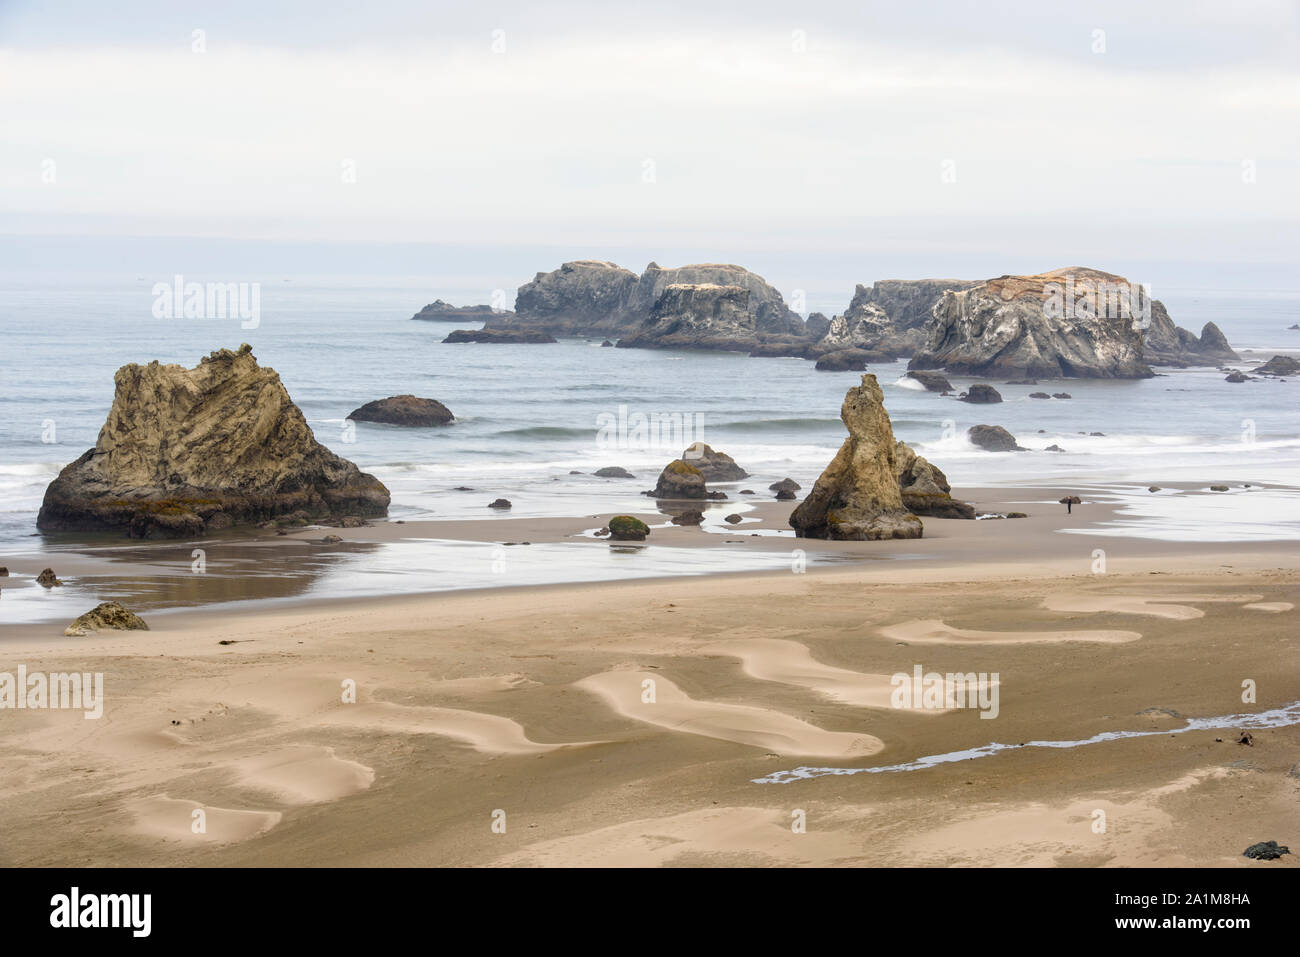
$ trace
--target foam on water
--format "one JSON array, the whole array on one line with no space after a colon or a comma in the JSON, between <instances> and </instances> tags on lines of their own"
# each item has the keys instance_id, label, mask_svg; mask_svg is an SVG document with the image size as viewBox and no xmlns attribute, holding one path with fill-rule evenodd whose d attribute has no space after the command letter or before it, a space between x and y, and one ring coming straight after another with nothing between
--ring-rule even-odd
<instances>
[{"instance_id":1,"label":"foam on water","mask_svg":"<svg viewBox=\"0 0 1300 957\"><path fill-rule=\"evenodd\" d=\"M1187 720L1185 727L1163 730L1102 732L1086 739L1072 740L1036 740L1019 744L991 743L980 747L921 757L913 761L900 764L862 768L800 767L792 770L775 772L751 781L760 784L784 784L826 776L908 772L928 769L943 764L980 759L1006 751L1027 748L1070 749L1109 741L1183 733L1196 730L1214 730L1230 728L1277 728L1300 724L1300 701L1267 711Z\"/></svg>"}]
</instances>

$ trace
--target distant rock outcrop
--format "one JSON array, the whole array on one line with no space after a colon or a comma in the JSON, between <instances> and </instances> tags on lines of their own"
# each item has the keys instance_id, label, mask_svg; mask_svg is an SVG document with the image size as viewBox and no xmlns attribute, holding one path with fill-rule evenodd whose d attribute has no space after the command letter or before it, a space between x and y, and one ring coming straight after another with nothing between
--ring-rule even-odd
<instances>
[{"instance_id":1,"label":"distant rock outcrop","mask_svg":"<svg viewBox=\"0 0 1300 957\"><path fill-rule=\"evenodd\" d=\"M912 357L909 369L944 369L950 373L985 376L1051 378L1067 376L1094 378L1140 378L1154 375L1143 359L1143 335L1127 297L1110 292L1131 288L1123 278L1080 266L1032 276L1001 276L961 290L948 290L936 306L926 345ZM1065 289L1085 286L1105 291L1105 308L1100 314L1078 305L1080 299L1060 294Z\"/></svg>"},{"instance_id":2,"label":"distant rock outcrop","mask_svg":"<svg viewBox=\"0 0 1300 957\"><path fill-rule=\"evenodd\" d=\"M460 322L487 321L493 319L509 319L514 313L505 310L497 311L488 305L454 306L439 299L423 308L411 318L417 320L440 322Z\"/></svg>"},{"instance_id":3,"label":"distant rock outcrop","mask_svg":"<svg viewBox=\"0 0 1300 957\"><path fill-rule=\"evenodd\" d=\"M688 348L748 351L756 345L754 318L749 309L749 292L740 286L707 284L675 284L666 287L650 311L648 318L633 332L621 338L617 344L618 348Z\"/></svg>"},{"instance_id":4,"label":"distant rock outcrop","mask_svg":"<svg viewBox=\"0 0 1300 957\"><path fill-rule=\"evenodd\" d=\"M895 446L895 473L898 479L903 505L914 514L942 518L975 519L974 507L951 497L951 488L943 472L918 454L900 439Z\"/></svg>"},{"instance_id":5,"label":"distant rock outcrop","mask_svg":"<svg viewBox=\"0 0 1300 957\"><path fill-rule=\"evenodd\" d=\"M747 293L746 308L753 318L752 328L755 333L800 336L806 335L805 322L786 305L780 293L759 275L734 264L697 264L665 269L652 261L646 267L631 291L624 309L626 326L634 331L650 314L669 287L675 285L738 286Z\"/></svg>"},{"instance_id":6,"label":"distant rock outcrop","mask_svg":"<svg viewBox=\"0 0 1300 957\"><path fill-rule=\"evenodd\" d=\"M63 470L47 489L36 524L44 531L124 531L132 538L193 535L232 525L254 524L298 511L311 518L385 515L391 496L381 482L319 444L274 370L259 366L247 343L237 351L223 349L209 354L194 369L155 363L126 365L116 372L114 402L95 446Z\"/></svg>"},{"instance_id":7,"label":"distant rock outcrop","mask_svg":"<svg viewBox=\"0 0 1300 957\"><path fill-rule=\"evenodd\" d=\"M537 273L534 279L518 289L514 317L490 320L490 325L506 328L530 328L558 335L618 334L626 330L623 311L629 295L638 278L636 273L610 262L591 260L567 262L558 269L548 273Z\"/></svg>"},{"instance_id":8,"label":"distant rock outcrop","mask_svg":"<svg viewBox=\"0 0 1300 957\"><path fill-rule=\"evenodd\" d=\"M842 406L841 417L850 433L841 449L819 478L808 496L790 516L790 525L800 537L854 540L905 539L922 537L922 522L904 507L897 473L896 444L880 388L874 375L867 374L862 376L862 384L849 390Z\"/></svg>"},{"instance_id":9,"label":"distant rock outcrop","mask_svg":"<svg viewBox=\"0 0 1300 957\"><path fill-rule=\"evenodd\" d=\"M1237 361L1239 357L1215 323L1211 322L1205 324L1199 337L1189 330L1176 326L1170 317L1164 304L1157 300L1150 300L1150 322L1144 331L1143 356L1149 364L1169 366L1207 365L1222 361Z\"/></svg>"},{"instance_id":10,"label":"distant rock outcrop","mask_svg":"<svg viewBox=\"0 0 1300 957\"><path fill-rule=\"evenodd\" d=\"M932 319L933 308L947 291L966 289L979 284L977 280L937 279L914 280L878 280L871 287L857 286L849 311L868 304L874 305L881 310L895 329L901 331L924 329Z\"/></svg>"},{"instance_id":11,"label":"distant rock outcrop","mask_svg":"<svg viewBox=\"0 0 1300 957\"><path fill-rule=\"evenodd\" d=\"M558 341L550 334L539 330L508 328L485 328L478 330L457 329L453 331L441 341L445 343L458 343L545 344L554 343Z\"/></svg>"},{"instance_id":12,"label":"distant rock outcrop","mask_svg":"<svg viewBox=\"0 0 1300 957\"><path fill-rule=\"evenodd\" d=\"M1285 376L1292 376L1300 374L1300 362L1295 357L1280 355L1274 355L1271 359L1252 370L1256 375Z\"/></svg>"},{"instance_id":13,"label":"distant rock outcrop","mask_svg":"<svg viewBox=\"0 0 1300 957\"><path fill-rule=\"evenodd\" d=\"M872 354L864 350L851 348L845 348L823 353L816 361L814 370L835 372L848 371L862 372L866 370L868 359Z\"/></svg>"},{"instance_id":14,"label":"distant rock outcrop","mask_svg":"<svg viewBox=\"0 0 1300 957\"><path fill-rule=\"evenodd\" d=\"M437 400L404 394L369 402L350 413L346 418L359 422L370 422L414 427L443 425L454 421L454 416L448 408Z\"/></svg>"}]
</instances>

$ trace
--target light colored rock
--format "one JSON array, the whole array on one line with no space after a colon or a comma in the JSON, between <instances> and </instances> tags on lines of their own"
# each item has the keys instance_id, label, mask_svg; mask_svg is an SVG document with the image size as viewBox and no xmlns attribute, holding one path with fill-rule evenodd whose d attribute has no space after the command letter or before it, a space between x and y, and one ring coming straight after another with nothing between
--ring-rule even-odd
<instances>
[{"instance_id":1,"label":"light colored rock","mask_svg":"<svg viewBox=\"0 0 1300 957\"><path fill-rule=\"evenodd\" d=\"M65 635L71 637L83 637L94 631L103 630L149 630L148 625L138 616L117 602L111 601L100 604L90 611L78 617L65 629Z\"/></svg>"},{"instance_id":2,"label":"light colored rock","mask_svg":"<svg viewBox=\"0 0 1300 957\"><path fill-rule=\"evenodd\" d=\"M895 446L895 473L898 479L903 505L914 514L940 518L975 519L975 509L970 505L955 499L951 495L951 488L943 472L917 453L900 439Z\"/></svg>"},{"instance_id":3,"label":"light colored rock","mask_svg":"<svg viewBox=\"0 0 1300 957\"><path fill-rule=\"evenodd\" d=\"M880 388L874 375L864 374L861 385L848 390L840 415L850 433L838 453L818 479L809 495L791 514L790 523L800 537L852 540L904 539L922 537L922 522L904 507L897 475L896 444Z\"/></svg>"}]
</instances>

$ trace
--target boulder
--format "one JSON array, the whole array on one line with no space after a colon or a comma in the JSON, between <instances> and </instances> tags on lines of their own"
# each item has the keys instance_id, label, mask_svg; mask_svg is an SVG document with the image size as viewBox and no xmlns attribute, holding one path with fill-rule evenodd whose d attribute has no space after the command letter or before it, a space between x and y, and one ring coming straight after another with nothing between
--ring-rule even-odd
<instances>
[{"instance_id":1,"label":"boulder","mask_svg":"<svg viewBox=\"0 0 1300 957\"><path fill-rule=\"evenodd\" d=\"M260 367L246 343L238 351L220 350L208 355L193 369L157 363L124 365L115 375L115 400L95 446L65 468L47 489L36 524L44 531L123 531L132 538L202 534L209 526L255 524L299 511L312 518L386 515L390 497L382 482L320 445L273 369Z\"/></svg>"},{"instance_id":2,"label":"boulder","mask_svg":"<svg viewBox=\"0 0 1300 957\"><path fill-rule=\"evenodd\" d=\"M442 343L458 343L541 344L556 343L556 339L548 333L536 330L509 328L485 328L478 330L458 329L453 331L444 339Z\"/></svg>"},{"instance_id":3,"label":"boulder","mask_svg":"<svg viewBox=\"0 0 1300 957\"><path fill-rule=\"evenodd\" d=\"M949 373L1016 378L1051 378L1069 376L1100 378L1143 378L1153 374L1143 359L1142 329L1126 297L1114 296L1113 316L1094 314L1078 305L1079 288L1088 285L1099 289L1130 288L1123 278L1080 266L1032 276L1001 276L964 289L946 291L934 308L934 321L928 327L928 341L912 358L909 369L946 369ZM1062 293L1067 287L1076 300L1064 304Z\"/></svg>"},{"instance_id":4,"label":"boulder","mask_svg":"<svg viewBox=\"0 0 1300 957\"><path fill-rule=\"evenodd\" d=\"M668 464L661 473L654 489L646 494L658 499L703 499L709 496L703 473L695 466L678 459Z\"/></svg>"},{"instance_id":5,"label":"boulder","mask_svg":"<svg viewBox=\"0 0 1300 957\"><path fill-rule=\"evenodd\" d=\"M845 540L872 540L922 537L922 522L904 507L897 476L895 441L881 390L874 375L865 374L860 385L849 390L842 406L841 415L849 434L839 452L818 479L809 495L790 515L790 524L799 537Z\"/></svg>"},{"instance_id":6,"label":"boulder","mask_svg":"<svg viewBox=\"0 0 1300 957\"><path fill-rule=\"evenodd\" d=\"M952 498L950 486L943 472L918 454L904 442L900 440L895 445L895 470L904 507L913 514L940 518L975 519L975 512L973 506Z\"/></svg>"},{"instance_id":7,"label":"boulder","mask_svg":"<svg viewBox=\"0 0 1300 957\"><path fill-rule=\"evenodd\" d=\"M1275 355L1273 357L1253 370L1256 375L1289 376L1300 374L1300 361L1291 356Z\"/></svg>"},{"instance_id":8,"label":"boulder","mask_svg":"<svg viewBox=\"0 0 1300 957\"><path fill-rule=\"evenodd\" d=\"M512 504L509 499L501 498L496 498L493 502L489 503L487 507L500 510L507 510L512 508Z\"/></svg>"},{"instance_id":9,"label":"boulder","mask_svg":"<svg viewBox=\"0 0 1300 957\"><path fill-rule=\"evenodd\" d=\"M1249 381L1248 377L1239 371L1233 371L1225 377L1225 381L1232 383L1240 383Z\"/></svg>"},{"instance_id":10,"label":"boulder","mask_svg":"<svg viewBox=\"0 0 1300 957\"><path fill-rule=\"evenodd\" d=\"M1270 840L1251 845L1243 852L1243 856L1257 860L1275 860L1284 855L1291 853L1288 846L1279 845L1277 841Z\"/></svg>"},{"instance_id":11,"label":"boulder","mask_svg":"<svg viewBox=\"0 0 1300 957\"><path fill-rule=\"evenodd\" d=\"M670 520L671 524L682 526L697 526L703 523L704 517L703 512L697 509L686 509L674 514Z\"/></svg>"},{"instance_id":12,"label":"boulder","mask_svg":"<svg viewBox=\"0 0 1300 957\"><path fill-rule=\"evenodd\" d=\"M75 619L65 630L65 635L71 637L81 637L98 630L149 630L148 626L143 620L116 601L109 601L98 605L93 609Z\"/></svg>"},{"instance_id":13,"label":"boulder","mask_svg":"<svg viewBox=\"0 0 1300 957\"><path fill-rule=\"evenodd\" d=\"M1042 392L1029 393L1028 398L1035 399L1050 399L1051 397L1048 393Z\"/></svg>"},{"instance_id":14,"label":"boulder","mask_svg":"<svg viewBox=\"0 0 1300 957\"><path fill-rule=\"evenodd\" d=\"M411 318L417 320L443 322L463 322L486 321L496 318L510 318L514 313L494 310L490 305L476 305L456 307L439 299L426 306Z\"/></svg>"},{"instance_id":15,"label":"boulder","mask_svg":"<svg viewBox=\"0 0 1300 957\"><path fill-rule=\"evenodd\" d=\"M444 425L454 421L454 416L448 408L437 400L405 394L369 402L350 413L347 418L360 422L370 422L406 426L427 426Z\"/></svg>"},{"instance_id":16,"label":"boulder","mask_svg":"<svg viewBox=\"0 0 1300 957\"><path fill-rule=\"evenodd\" d=\"M781 488L776 492L775 499L779 501L788 501L795 500L797 497L794 491L785 488Z\"/></svg>"},{"instance_id":17,"label":"boulder","mask_svg":"<svg viewBox=\"0 0 1300 957\"><path fill-rule=\"evenodd\" d=\"M801 485L789 477L771 484L768 489L775 492L786 491L794 492L801 490Z\"/></svg>"},{"instance_id":18,"label":"boulder","mask_svg":"<svg viewBox=\"0 0 1300 957\"><path fill-rule=\"evenodd\" d=\"M739 285L694 284L673 284L666 287L651 308L648 316L636 329L618 341L618 348L692 348L750 352L756 346L756 329L754 317L749 310L749 291Z\"/></svg>"},{"instance_id":19,"label":"boulder","mask_svg":"<svg viewBox=\"0 0 1300 957\"><path fill-rule=\"evenodd\" d=\"M597 477L608 478L634 478L633 474L626 470L620 467L603 467L594 471L593 475Z\"/></svg>"},{"instance_id":20,"label":"boulder","mask_svg":"<svg viewBox=\"0 0 1300 957\"><path fill-rule=\"evenodd\" d=\"M38 585L47 588L62 586L63 582L57 577L52 568L47 567L40 572L35 580Z\"/></svg>"},{"instance_id":21,"label":"boulder","mask_svg":"<svg viewBox=\"0 0 1300 957\"><path fill-rule=\"evenodd\" d=\"M953 387L946 377L939 373L917 370L913 370L906 373L906 377L914 379L923 385L927 391L940 393L953 391Z\"/></svg>"},{"instance_id":22,"label":"boulder","mask_svg":"<svg viewBox=\"0 0 1300 957\"><path fill-rule=\"evenodd\" d=\"M724 519L724 521L729 524L738 524L742 522L742 515L735 513L727 515Z\"/></svg>"},{"instance_id":23,"label":"boulder","mask_svg":"<svg viewBox=\"0 0 1300 957\"><path fill-rule=\"evenodd\" d=\"M614 343L608 339L604 339L601 343L601 347L604 348L609 347L613 347Z\"/></svg>"},{"instance_id":24,"label":"boulder","mask_svg":"<svg viewBox=\"0 0 1300 957\"><path fill-rule=\"evenodd\" d=\"M1052 398L1063 400L1067 400L1072 398L1071 394L1063 392L1052 393Z\"/></svg>"},{"instance_id":25,"label":"boulder","mask_svg":"<svg viewBox=\"0 0 1300 957\"><path fill-rule=\"evenodd\" d=\"M702 473L706 482L736 481L749 477L749 473L739 466L731 456L714 450L711 446L702 442L695 442L682 453L681 460L690 463Z\"/></svg>"},{"instance_id":26,"label":"boulder","mask_svg":"<svg viewBox=\"0 0 1300 957\"><path fill-rule=\"evenodd\" d=\"M978 404L988 404L999 403L1003 401L1002 396L993 386L981 383L972 385L968 391L959 397L959 401Z\"/></svg>"},{"instance_id":27,"label":"boulder","mask_svg":"<svg viewBox=\"0 0 1300 957\"><path fill-rule=\"evenodd\" d=\"M644 522L634 517L625 515L619 515L611 518L608 527L611 540L626 541L643 541L651 531Z\"/></svg>"},{"instance_id":28,"label":"boulder","mask_svg":"<svg viewBox=\"0 0 1300 957\"><path fill-rule=\"evenodd\" d=\"M1226 485L1213 485L1209 487L1211 491L1220 492L1225 492L1229 490L1229 487Z\"/></svg>"},{"instance_id":29,"label":"boulder","mask_svg":"<svg viewBox=\"0 0 1300 957\"><path fill-rule=\"evenodd\" d=\"M1024 450L1016 441L1015 437L1001 426L981 425L972 426L968 431L968 437L972 443L981 448L990 451L1019 451Z\"/></svg>"}]
</instances>

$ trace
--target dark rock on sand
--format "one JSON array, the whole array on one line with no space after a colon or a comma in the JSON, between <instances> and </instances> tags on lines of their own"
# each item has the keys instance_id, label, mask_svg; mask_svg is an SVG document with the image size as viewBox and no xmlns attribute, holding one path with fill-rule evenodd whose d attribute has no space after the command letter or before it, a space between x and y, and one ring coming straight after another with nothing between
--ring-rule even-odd
<instances>
[{"instance_id":1,"label":"dark rock on sand","mask_svg":"<svg viewBox=\"0 0 1300 957\"><path fill-rule=\"evenodd\" d=\"M343 537L333 534L329 534L320 539L321 542L327 544L336 544L344 541Z\"/></svg>"},{"instance_id":2,"label":"dark rock on sand","mask_svg":"<svg viewBox=\"0 0 1300 957\"><path fill-rule=\"evenodd\" d=\"M704 517L703 512L697 509L687 509L679 512L670 519L671 524L682 526L697 526L703 523Z\"/></svg>"},{"instance_id":3,"label":"dark rock on sand","mask_svg":"<svg viewBox=\"0 0 1300 957\"><path fill-rule=\"evenodd\" d=\"M971 442L977 446L989 451L1015 451L1024 450L1017 442L1014 436L1005 429L999 426L979 424L969 428L967 435Z\"/></svg>"},{"instance_id":4,"label":"dark rock on sand","mask_svg":"<svg viewBox=\"0 0 1300 957\"><path fill-rule=\"evenodd\" d=\"M75 619L65 630L65 635L71 637L83 637L93 631L104 630L149 630L148 626L143 620L116 601L109 601L98 605L93 609Z\"/></svg>"},{"instance_id":5,"label":"dark rock on sand","mask_svg":"<svg viewBox=\"0 0 1300 957\"><path fill-rule=\"evenodd\" d=\"M370 422L406 426L432 426L448 424L454 420L454 416L448 408L437 400L405 394L369 402L350 413L347 418L360 422Z\"/></svg>"},{"instance_id":6,"label":"dark rock on sand","mask_svg":"<svg viewBox=\"0 0 1300 957\"><path fill-rule=\"evenodd\" d=\"M736 513L733 513L726 516L723 520L729 524L739 524L742 520L742 516Z\"/></svg>"},{"instance_id":7,"label":"dark rock on sand","mask_svg":"<svg viewBox=\"0 0 1300 957\"><path fill-rule=\"evenodd\" d=\"M597 477L608 478L634 478L633 474L620 467L602 467L592 474Z\"/></svg>"},{"instance_id":8,"label":"dark rock on sand","mask_svg":"<svg viewBox=\"0 0 1300 957\"><path fill-rule=\"evenodd\" d=\"M319 444L273 369L260 367L246 343L238 351L216 350L191 370L178 365L126 365L116 372L114 402L95 446L65 468L48 488L36 524L44 531L124 531L132 538L202 534L208 526L255 524L300 510L314 519L347 515L380 516L386 514L390 494L381 482Z\"/></svg>"},{"instance_id":9,"label":"dark rock on sand","mask_svg":"<svg viewBox=\"0 0 1300 957\"><path fill-rule=\"evenodd\" d=\"M608 527L611 539L621 541L643 541L651 531L644 522L634 517L625 515L611 517Z\"/></svg>"},{"instance_id":10,"label":"dark rock on sand","mask_svg":"<svg viewBox=\"0 0 1300 957\"><path fill-rule=\"evenodd\" d=\"M511 328L485 328L478 330L459 329L452 331L442 342L447 343L493 343L510 344L514 343L531 344L543 344L554 343L558 341L550 334L534 330Z\"/></svg>"},{"instance_id":11,"label":"dark rock on sand","mask_svg":"<svg viewBox=\"0 0 1300 957\"><path fill-rule=\"evenodd\" d=\"M904 507L900 490L895 457L896 442L876 376L863 374L861 385L849 390L842 406L841 415L849 434L841 449L816 482L811 493L790 516L790 525L800 537L846 540L872 540L922 537L922 522Z\"/></svg>"},{"instance_id":12,"label":"dark rock on sand","mask_svg":"<svg viewBox=\"0 0 1300 957\"><path fill-rule=\"evenodd\" d=\"M56 576L52 568L45 568L39 574L35 580L38 585L47 588L62 586L63 582Z\"/></svg>"},{"instance_id":13,"label":"dark rock on sand","mask_svg":"<svg viewBox=\"0 0 1300 957\"><path fill-rule=\"evenodd\" d=\"M1226 485L1213 485L1209 487L1211 491L1221 492L1225 492L1229 490L1229 487Z\"/></svg>"},{"instance_id":14,"label":"dark rock on sand","mask_svg":"<svg viewBox=\"0 0 1300 957\"><path fill-rule=\"evenodd\" d=\"M769 490L777 492L784 490L792 492L800 490L801 488L800 484L796 482L792 479L787 477L787 478L771 484Z\"/></svg>"},{"instance_id":15,"label":"dark rock on sand","mask_svg":"<svg viewBox=\"0 0 1300 957\"><path fill-rule=\"evenodd\" d=\"M776 492L775 499L779 501L788 501L795 500L797 497L794 491L784 488L782 488Z\"/></svg>"},{"instance_id":16,"label":"dark rock on sand","mask_svg":"<svg viewBox=\"0 0 1300 957\"><path fill-rule=\"evenodd\" d=\"M959 400L970 403L983 404L999 403L1003 401L1002 396L993 386L981 383L972 385L968 391L961 396Z\"/></svg>"},{"instance_id":17,"label":"dark rock on sand","mask_svg":"<svg viewBox=\"0 0 1300 957\"><path fill-rule=\"evenodd\" d=\"M703 473L695 466L678 459L668 464L661 473L654 489L646 494L658 499L703 499L709 496Z\"/></svg>"},{"instance_id":18,"label":"dark rock on sand","mask_svg":"<svg viewBox=\"0 0 1300 957\"><path fill-rule=\"evenodd\" d=\"M1284 855L1291 853L1288 846L1279 845L1277 841L1270 840L1253 844L1243 852L1243 856L1257 860L1275 860Z\"/></svg>"}]
</instances>

